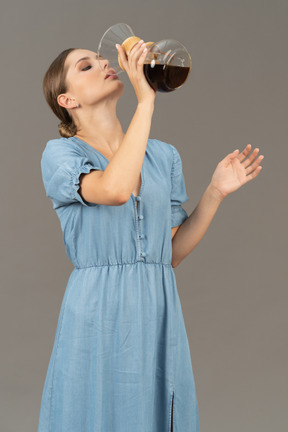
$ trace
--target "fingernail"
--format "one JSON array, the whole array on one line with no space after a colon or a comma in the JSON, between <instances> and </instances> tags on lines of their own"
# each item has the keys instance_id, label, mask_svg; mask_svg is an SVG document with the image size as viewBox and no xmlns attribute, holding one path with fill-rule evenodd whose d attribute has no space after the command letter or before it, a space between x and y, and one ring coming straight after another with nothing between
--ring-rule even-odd
<instances>
[{"instance_id":1,"label":"fingernail","mask_svg":"<svg viewBox=\"0 0 288 432\"><path fill-rule=\"evenodd\" d=\"M120 44L116 44L116 48L118 49L119 45Z\"/></svg>"}]
</instances>

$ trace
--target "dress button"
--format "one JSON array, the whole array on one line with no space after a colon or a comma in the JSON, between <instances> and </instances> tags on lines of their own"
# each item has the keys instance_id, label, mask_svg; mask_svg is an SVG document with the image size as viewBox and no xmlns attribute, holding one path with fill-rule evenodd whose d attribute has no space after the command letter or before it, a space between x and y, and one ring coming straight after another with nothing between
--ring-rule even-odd
<instances>
[{"instance_id":1,"label":"dress button","mask_svg":"<svg viewBox=\"0 0 288 432\"><path fill-rule=\"evenodd\" d=\"M138 236L140 237L138 238L143 239L144 237L144 235L142 234Z\"/></svg>"},{"instance_id":2,"label":"dress button","mask_svg":"<svg viewBox=\"0 0 288 432\"><path fill-rule=\"evenodd\" d=\"M139 201L141 201L141 197L140 196L136 196L136 200Z\"/></svg>"},{"instance_id":3,"label":"dress button","mask_svg":"<svg viewBox=\"0 0 288 432\"><path fill-rule=\"evenodd\" d=\"M145 217L143 215L139 215L138 217L139 219L143 219Z\"/></svg>"},{"instance_id":4,"label":"dress button","mask_svg":"<svg viewBox=\"0 0 288 432\"><path fill-rule=\"evenodd\" d=\"M141 252L141 256L145 257L146 255L146 253L145 252Z\"/></svg>"}]
</instances>

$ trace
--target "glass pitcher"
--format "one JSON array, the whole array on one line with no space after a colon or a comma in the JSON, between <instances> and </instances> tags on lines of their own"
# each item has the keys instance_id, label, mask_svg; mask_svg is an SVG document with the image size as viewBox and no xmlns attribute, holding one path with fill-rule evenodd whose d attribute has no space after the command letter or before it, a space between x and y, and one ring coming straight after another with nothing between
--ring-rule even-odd
<instances>
[{"instance_id":1,"label":"glass pitcher","mask_svg":"<svg viewBox=\"0 0 288 432\"><path fill-rule=\"evenodd\" d=\"M173 39L165 39L158 42L146 42L147 50L146 58L143 66L143 70L146 78L151 87L156 91L163 92L170 92L181 87L186 81L191 70L192 64L191 58L185 47L179 42ZM98 48L98 55L105 59L109 59L110 67L115 71L117 75L124 71L122 63L116 47L116 43L121 45L127 56L128 56L134 45L142 39L136 36L130 26L124 23L120 23L110 27L104 34L101 39ZM100 68L101 64L99 60Z\"/></svg>"}]
</instances>

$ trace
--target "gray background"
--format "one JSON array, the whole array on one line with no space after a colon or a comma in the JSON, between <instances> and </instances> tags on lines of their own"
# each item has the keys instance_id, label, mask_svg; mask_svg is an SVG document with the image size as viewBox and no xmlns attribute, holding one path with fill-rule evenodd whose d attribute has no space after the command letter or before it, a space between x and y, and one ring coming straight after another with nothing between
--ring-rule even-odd
<instances>
[{"instance_id":1,"label":"gray background","mask_svg":"<svg viewBox=\"0 0 288 432\"><path fill-rule=\"evenodd\" d=\"M189 201L183 205L189 215L200 199L218 162L228 153L249 143L264 155L263 169L258 177L228 197L221 205L209 229L199 245L175 270L176 278L189 340L199 406L201 432L286 431L288 390L287 379L287 152L287 1L248 0L154 1L107 1L103 2L71 0L2 1L1 22L1 262L1 372L0 429L4 432L36 432L43 386L56 329L62 298L73 266L66 255L59 221L50 200L46 198L40 170L40 159L47 140L58 137L58 121L46 103L42 94L42 80L47 67L64 48L77 47L97 50L99 40L108 27L121 21L129 24L137 35L146 41L173 38L183 43L191 55L192 69L188 80L183 87L170 94L157 94L150 136L175 145L181 154ZM125 88L118 105L118 115L126 131L136 108L137 99L127 75L121 75Z\"/></svg>"}]
</instances>

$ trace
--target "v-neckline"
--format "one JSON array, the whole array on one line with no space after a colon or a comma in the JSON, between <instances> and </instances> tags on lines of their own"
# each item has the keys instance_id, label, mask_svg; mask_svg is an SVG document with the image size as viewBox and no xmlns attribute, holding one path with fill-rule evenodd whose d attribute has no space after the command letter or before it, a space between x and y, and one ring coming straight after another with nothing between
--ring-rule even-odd
<instances>
[{"instance_id":1,"label":"v-neckline","mask_svg":"<svg viewBox=\"0 0 288 432\"><path fill-rule=\"evenodd\" d=\"M146 154L146 150L145 153L145 154L141 169L141 174L140 172L141 178L141 183L139 193L138 195L134 195L132 192L130 198L133 197L135 201L136 199L137 198L142 196L142 191L144 183L144 174L143 176L144 168L144 163ZM91 149L95 151L103 157L106 161L109 164L111 161L98 150L86 142L76 136L73 136L69 138L75 139L83 143ZM147 144L148 146L148 143L149 139L148 139Z\"/></svg>"}]
</instances>

